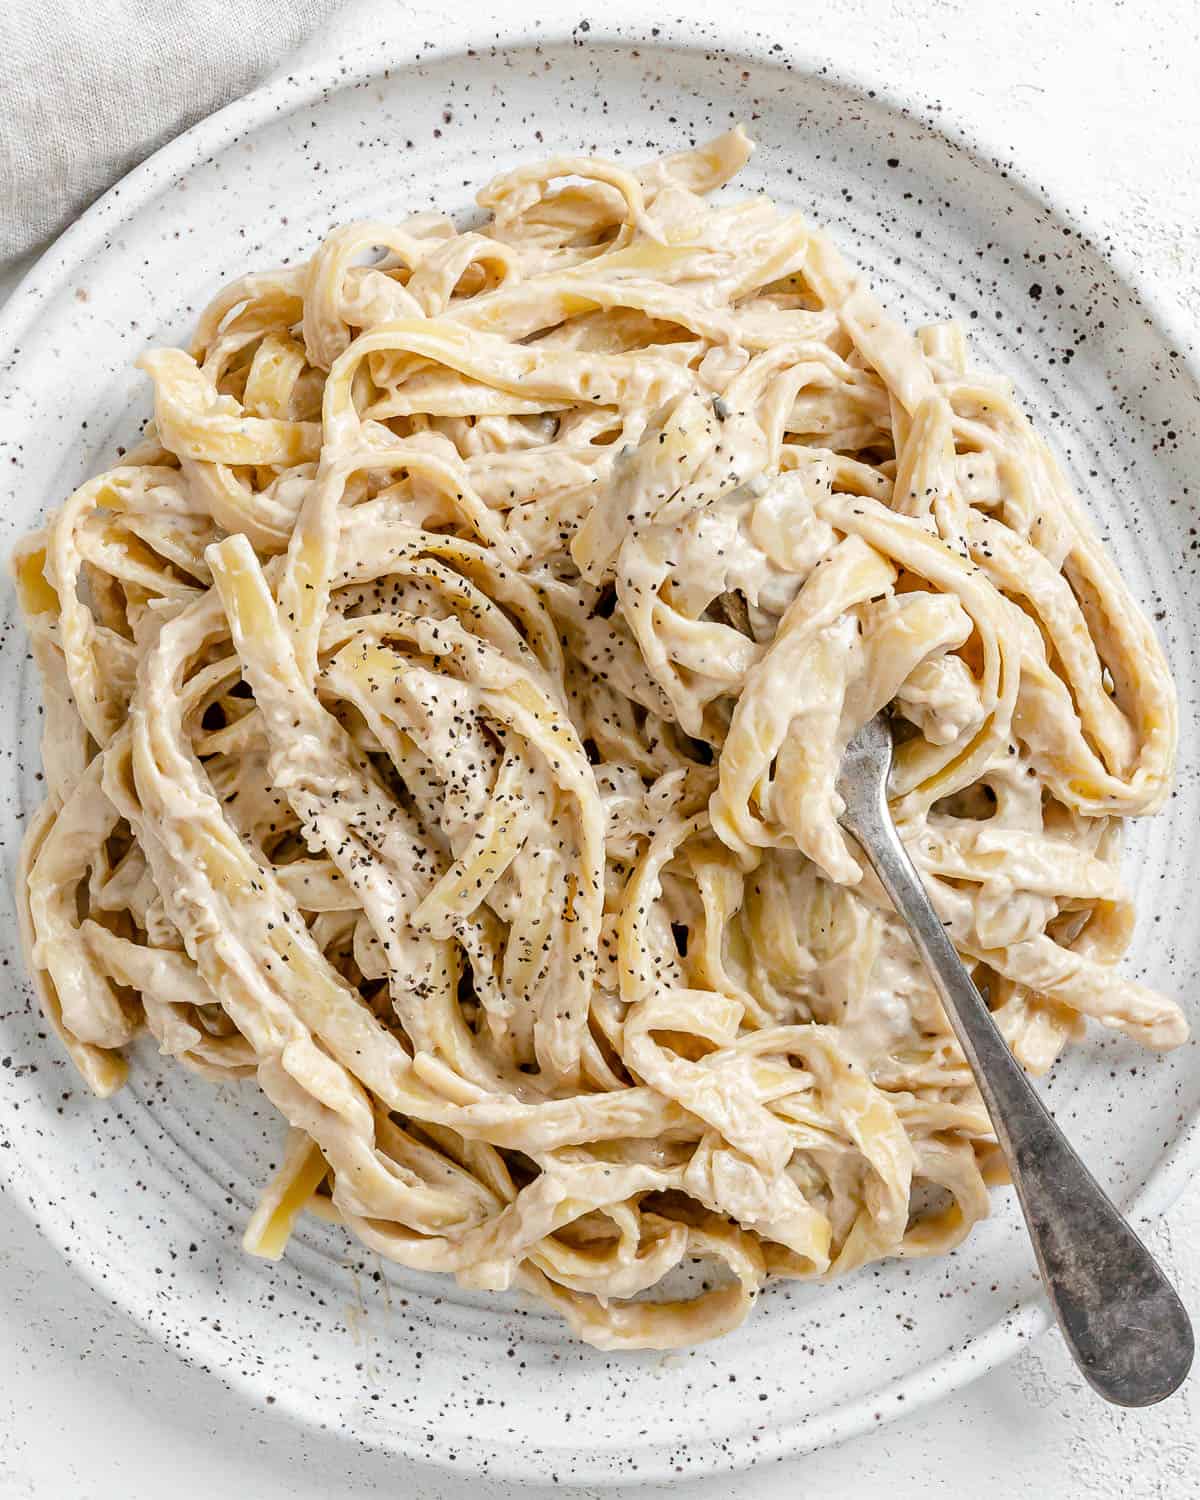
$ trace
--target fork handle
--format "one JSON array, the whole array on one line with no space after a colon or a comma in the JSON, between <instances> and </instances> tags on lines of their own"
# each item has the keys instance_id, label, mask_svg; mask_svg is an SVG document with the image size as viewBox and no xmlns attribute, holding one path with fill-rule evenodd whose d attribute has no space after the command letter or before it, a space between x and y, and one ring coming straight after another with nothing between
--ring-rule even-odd
<instances>
[{"instance_id":1,"label":"fork handle","mask_svg":"<svg viewBox=\"0 0 1200 1500\"><path fill-rule=\"evenodd\" d=\"M894 825L881 792L877 803L848 807L841 821L860 845L900 916L905 920L971 1068L1011 1172L1048 1296L1069 1350L1088 1382L1106 1400L1129 1407L1147 1406L1168 1397L1184 1380L1194 1356L1193 1332L1185 1308L1156 1261L1094 1179L1053 1120L1011 1052L950 941Z\"/></svg>"}]
</instances>

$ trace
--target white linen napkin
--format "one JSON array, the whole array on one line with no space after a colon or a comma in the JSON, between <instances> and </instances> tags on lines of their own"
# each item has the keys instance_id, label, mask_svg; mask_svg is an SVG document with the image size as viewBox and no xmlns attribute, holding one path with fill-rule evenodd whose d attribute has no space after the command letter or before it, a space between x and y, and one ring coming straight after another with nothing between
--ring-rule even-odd
<instances>
[{"instance_id":1,"label":"white linen napkin","mask_svg":"<svg viewBox=\"0 0 1200 1500\"><path fill-rule=\"evenodd\" d=\"M181 130L255 86L339 7L343 0L0 0L0 270L44 245L124 173Z\"/></svg>"}]
</instances>

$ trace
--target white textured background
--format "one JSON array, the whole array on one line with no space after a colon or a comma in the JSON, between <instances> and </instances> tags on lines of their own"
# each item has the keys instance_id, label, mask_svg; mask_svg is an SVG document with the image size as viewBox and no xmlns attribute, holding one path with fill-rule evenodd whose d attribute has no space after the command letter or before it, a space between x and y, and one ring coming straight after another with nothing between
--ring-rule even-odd
<instances>
[{"instance_id":1,"label":"white textured background","mask_svg":"<svg viewBox=\"0 0 1200 1500\"><path fill-rule=\"evenodd\" d=\"M974 0L789 0L739 0L738 7L810 57L869 72L928 102L1051 183L1139 262L1141 279L1186 307L1200 332L1200 3L1190 0L1012 0L995 6ZM283 1419L251 1411L206 1375L186 1368L75 1280L24 1219L0 1198L0 1496L60 1500L208 1500L215 1493L253 1500L332 1500L379 1493L407 1500L504 1500L516 1491L438 1478L298 1432ZM1187 1500L1200 1495L1200 1371L1171 1401L1141 1414L1117 1412L1092 1398L1052 1333L1014 1362L932 1408L830 1451L737 1478L683 1486L669 1492L685 1500L773 1500L809 1493L844 1500L910 1500L957 1491L973 1500ZM309 64L365 42L409 53L437 34L442 7L391 0L357 0L299 55ZM1200 1191L1192 1188L1153 1240L1200 1326ZM528 0L508 0L505 28L548 13ZM578 0L572 10L554 10L555 22L584 18L593 0ZM722 11L712 0L680 0L689 16ZM557 1493L584 1500L602 1492L562 1488Z\"/></svg>"}]
</instances>

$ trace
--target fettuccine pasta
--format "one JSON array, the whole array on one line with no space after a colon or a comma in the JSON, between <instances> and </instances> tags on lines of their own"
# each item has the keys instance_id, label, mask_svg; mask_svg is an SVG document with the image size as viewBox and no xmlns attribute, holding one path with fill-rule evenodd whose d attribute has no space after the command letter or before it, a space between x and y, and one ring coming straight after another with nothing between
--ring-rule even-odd
<instances>
[{"instance_id":1,"label":"fettuccine pasta","mask_svg":"<svg viewBox=\"0 0 1200 1500\"><path fill-rule=\"evenodd\" d=\"M1170 788L1176 733L1174 688L1156 639L1005 381L975 371L954 325L904 332L808 222L762 199L705 201L751 154L742 130L640 168L566 155L501 176L478 196L488 222L464 233L436 213L341 228L302 266L244 276L204 312L191 347L147 352L156 415L144 445L80 489L15 555L17 584L44 688L46 802L24 844L22 921L29 964L46 1015L97 1095L119 1088L136 1032L202 1075L253 1079L285 1122L282 1163L245 1232L250 1252L278 1258L303 1211L342 1223L381 1257L487 1289L530 1289L601 1348L686 1346L739 1324L769 1276L832 1278L878 1258L945 1252L981 1217L1003 1168L973 1079L906 934L838 823L837 764L850 734L887 704L898 728L892 811L942 918L1018 1059L1041 1074L1091 1020L1159 1049L1186 1037L1178 1006L1117 973L1133 920L1118 869L1121 820L1157 810ZM699 1289L670 1273L698 1258L713 1265Z\"/></svg>"}]
</instances>

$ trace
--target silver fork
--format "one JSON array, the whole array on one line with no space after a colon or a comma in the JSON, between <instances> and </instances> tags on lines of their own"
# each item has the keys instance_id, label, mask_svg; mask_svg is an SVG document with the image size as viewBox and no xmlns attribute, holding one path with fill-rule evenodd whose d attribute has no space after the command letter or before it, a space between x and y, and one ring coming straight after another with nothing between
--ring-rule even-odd
<instances>
[{"instance_id":1,"label":"silver fork","mask_svg":"<svg viewBox=\"0 0 1200 1500\"><path fill-rule=\"evenodd\" d=\"M913 938L976 1080L1016 1188L1047 1294L1070 1352L1090 1385L1105 1399L1124 1406L1146 1406L1166 1398L1182 1383L1192 1362L1195 1342L1186 1309L1158 1264L1091 1175L1054 1122L1004 1040L951 943L896 830L885 796L894 747L886 713L877 714L853 737L842 760L836 789L846 805L839 822L856 839Z\"/></svg>"}]
</instances>

